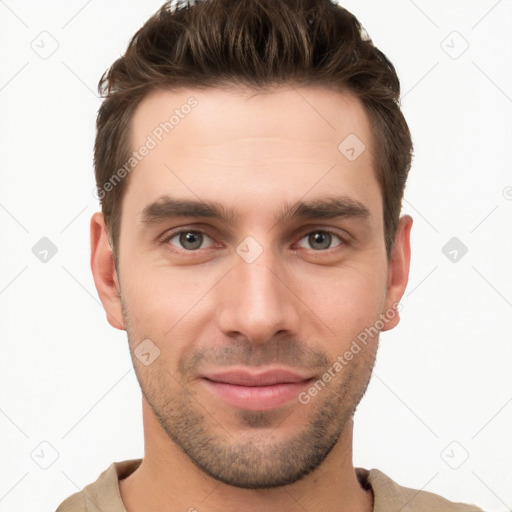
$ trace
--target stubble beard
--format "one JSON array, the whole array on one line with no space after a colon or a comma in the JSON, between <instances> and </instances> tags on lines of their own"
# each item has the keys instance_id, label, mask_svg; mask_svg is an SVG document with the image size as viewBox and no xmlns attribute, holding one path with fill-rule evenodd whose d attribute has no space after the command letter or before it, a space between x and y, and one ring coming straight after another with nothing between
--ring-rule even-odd
<instances>
[{"instance_id":1,"label":"stubble beard","mask_svg":"<svg viewBox=\"0 0 512 512\"><path fill-rule=\"evenodd\" d=\"M228 426L215 418L197 398L197 386L192 388L184 377L182 383L161 364L161 357L146 368L136 360L133 351L135 340L131 335L132 331L124 302L123 313L134 369L144 397L169 439L181 449L196 467L213 478L230 486L248 489L265 489L285 486L299 481L322 464L338 441L342 433L347 426L367 389L375 361L378 344L378 336L373 341L374 345L366 347L367 353L364 357L354 359L324 388L307 404L298 403L287 404L291 412L285 414L279 409L267 411L230 410L231 406L227 406L231 417ZM289 425L305 424L292 438L286 437L279 432L281 423ZM233 429L233 415L239 428Z\"/></svg>"},{"instance_id":2,"label":"stubble beard","mask_svg":"<svg viewBox=\"0 0 512 512\"><path fill-rule=\"evenodd\" d=\"M196 396L198 391L187 384L178 385L166 368L156 367L150 372L135 370L144 397L161 426L168 436L189 458L200 470L217 480L235 487L250 489L259 489L280 487L296 482L310 473L324 461L338 441L366 391L373 367L374 357L370 364L365 366L365 375L338 377L341 383L332 382L314 397L309 404L292 403L288 414L280 409L267 411L230 410L231 406L226 406L229 414L237 419L238 429L233 429L233 421L230 417L229 426L211 415ZM305 424L291 439L279 432L281 422L289 429L290 425ZM356 388L354 382L360 383Z\"/></svg>"}]
</instances>

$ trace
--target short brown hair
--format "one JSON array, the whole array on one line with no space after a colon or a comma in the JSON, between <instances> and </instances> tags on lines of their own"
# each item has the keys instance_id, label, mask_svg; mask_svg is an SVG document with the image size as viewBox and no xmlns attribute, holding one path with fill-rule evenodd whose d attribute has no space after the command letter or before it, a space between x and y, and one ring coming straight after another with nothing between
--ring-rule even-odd
<instances>
[{"instance_id":1,"label":"short brown hair","mask_svg":"<svg viewBox=\"0 0 512 512\"><path fill-rule=\"evenodd\" d=\"M240 85L263 89L278 85L316 85L351 93L361 101L372 125L375 153L374 167L383 198L383 212L386 253L390 259L399 220L405 184L411 163L413 147L409 130L399 104L400 84L393 65L373 43L355 16L331 0L201 0L186 2L180 0L166 3L133 36L124 55L115 61L99 80L98 91L104 99L98 113L94 157L96 184L117 267L122 199L128 178L112 181L116 172L126 165L133 151L130 140L130 123L136 107L149 92L161 89L230 87Z\"/></svg>"}]
</instances>

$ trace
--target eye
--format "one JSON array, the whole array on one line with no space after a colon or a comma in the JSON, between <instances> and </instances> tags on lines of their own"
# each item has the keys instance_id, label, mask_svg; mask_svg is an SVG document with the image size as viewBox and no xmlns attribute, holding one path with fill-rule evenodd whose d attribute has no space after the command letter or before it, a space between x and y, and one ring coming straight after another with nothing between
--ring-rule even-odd
<instances>
[{"instance_id":1,"label":"eye","mask_svg":"<svg viewBox=\"0 0 512 512\"><path fill-rule=\"evenodd\" d=\"M303 241L315 250L324 250L339 246L344 242L340 237L329 231L320 230L316 230L304 236L299 243L299 247L310 248L303 244ZM338 239L339 243L333 246L331 246L333 239Z\"/></svg>"},{"instance_id":2,"label":"eye","mask_svg":"<svg viewBox=\"0 0 512 512\"><path fill-rule=\"evenodd\" d=\"M210 237L203 232L198 230L186 230L177 232L165 238L164 242L169 243L176 247L176 243L179 244L178 247L180 249L184 249L187 251L194 251L201 248L202 245L205 240L213 241ZM177 242L173 243L176 238Z\"/></svg>"}]
</instances>

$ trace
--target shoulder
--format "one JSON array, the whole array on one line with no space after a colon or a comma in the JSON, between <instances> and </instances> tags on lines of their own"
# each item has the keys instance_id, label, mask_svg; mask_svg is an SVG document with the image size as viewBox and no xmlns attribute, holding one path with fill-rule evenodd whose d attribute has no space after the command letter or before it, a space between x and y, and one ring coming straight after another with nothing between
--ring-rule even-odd
<instances>
[{"instance_id":1,"label":"shoulder","mask_svg":"<svg viewBox=\"0 0 512 512\"><path fill-rule=\"evenodd\" d=\"M87 512L84 495L80 492L77 492L64 500L59 506L55 512Z\"/></svg>"},{"instance_id":2,"label":"shoulder","mask_svg":"<svg viewBox=\"0 0 512 512\"><path fill-rule=\"evenodd\" d=\"M484 512L480 508L475 505L450 501L443 497L433 493L401 486L396 483L389 477L377 469L367 470L357 467L356 472L360 481L365 484L371 486L374 494L374 512L386 512L399 509L403 512Z\"/></svg>"},{"instance_id":3,"label":"shoulder","mask_svg":"<svg viewBox=\"0 0 512 512\"><path fill-rule=\"evenodd\" d=\"M143 459L133 459L125 461L112 463L109 467L100 474L96 481L86 486L80 491L73 494L64 500L59 506L55 512L127 512L122 502L119 489L119 480L127 476L137 469Z\"/></svg>"}]
</instances>

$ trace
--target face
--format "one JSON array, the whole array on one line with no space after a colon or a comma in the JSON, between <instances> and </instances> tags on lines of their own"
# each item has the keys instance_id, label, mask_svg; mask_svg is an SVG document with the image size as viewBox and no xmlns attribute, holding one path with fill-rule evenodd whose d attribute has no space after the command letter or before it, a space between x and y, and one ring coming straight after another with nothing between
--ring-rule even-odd
<instances>
[{"instance_id":1,"label":"face","mask_svg":"<svg viewBox=\"0 0 512 512\"><path fill-rule=\"evenodd\" d=\"M403 229L395 263L386 261L381 192L375 176L369 121L359 101L347 95L320 88L282 88L259 94L244 89L163 91L152 93L138 106L132 122L132 148L149 147L131 173L123 201L116 282L121 296L103 300L112 324L127 331L134 366L144 397L168 437L205 473L230 485L248 488L276 487L297 481L322 463L337 442L367 388L376 355L379 331L391 328L399 321L394 307L404 291L408 270L408 228Z\"/></svg>"}]
</instances>

